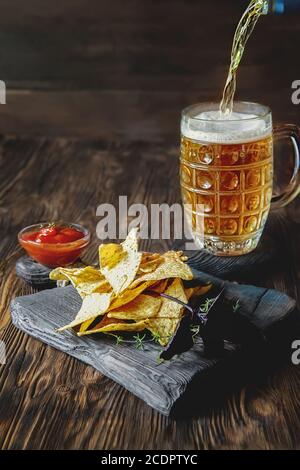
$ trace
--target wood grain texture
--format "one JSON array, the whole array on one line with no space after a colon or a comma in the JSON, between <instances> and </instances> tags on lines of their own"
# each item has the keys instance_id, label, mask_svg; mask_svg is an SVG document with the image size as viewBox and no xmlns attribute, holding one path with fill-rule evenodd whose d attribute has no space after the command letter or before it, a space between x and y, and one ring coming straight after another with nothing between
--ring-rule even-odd
<instances>
[{"instance_id":1,"label":"wood grain texture","mask_svg":"<svg viewBox=\"0 0 300 470\"><path fill-rule=\"evenodd\" d=\"M49 279L49 274L52 269L42 265L28 256L24 255L17 260L15 267L16 275L24 281L29 284L34 288L39 290L44 289L48 289L56 286L56 282Z\"/></svg>"},{"instance_id":2,"label":"wood grain texture","mask_svg":"<svg viewBox=\"0 0 300 470\"><path fill-rule=\"evenodd\" d=\"M9 88L24 89L73 89L173 91L191 89L198 93L204 88L221 92L227 69L233 30L245 7L245 0L185 0L162 0L155 2L148 0L62 0L58 5L52 2L42 3L32 0L27 0L26 5L20 0L1 0L0 43L5 44L0 59L1 78L7 82ZM292 75L291 60L299 64L299 59L293 51L298 39L299 19L298 15L286 16L276 16L268 15L260 21L248 47L239 78L239 92L251 80L255 92L277 86L282 89L296 77ZM279 56L280 60L276 67L276 74L269 74Z\"/></svg>"},{"instance_id":3,"label":"wood grain texture","mask_svg":"<svg viewBox=\"0 0 300 470\"><path fill-rule=\"evenodd\" d=\"M288 359L286 364L274 358L274 370L246 386L236 387L229 397L220 401L217 407L204 409L198 418L185 417L174 421L157 413L119 385L84 364L29 337L16 329L10 321L9 305L12 298L32 292L14 273L15 260L22 254L16 242L17 231L25 225L39 220L74 219L90 227L94 236L84 261L91 262L96 261L96 245L95 227L98 220L94 212L98 204L107 201L117 204L119 194L129 194L129 203L144 201L147 205L164 201L172 203L180 200L178 178L178 152L176 146L143 142L129 143L59 139L39 139L6 137L0 141L0 159L1 229L0 246L1 300L0 337L6 344L8 352L7 364L1 367L0 384L0 446L5 449L10 448L157 449L295 448L300 445L299 400L300 372ZM300 228L299 206L296 200L287 210L274 214L268 225L281 249L280 263L276 262L268 272L255 271L248 275L248 283L276 288L299 300L299 240ZM167 241L142 241L142 250L165 250L170 246ZM224 388L231 381L226 378ZM293 339L298 339L296 330Z\"/></svg>"},{"instance_id":4,"label":"wood grain texture","mask_svg":"<svg viewBox=\"0 0 300 470\"><path fill-rule=\"evenodd\" d=\"M134 343L116 345L113 338L98 336L83 337L79 338L71 331L59 333L57 329L71 322L75 317L81 306L80 296L72 286L48 290L14 299L11 304L11 313L13 324L29 335L88 364L123 386L162 414L169 415L178 407L177 402L184 401L184 394L197 395L199 400L204 401L203 390L203 381L207 382L204 387L209 388L210 375L217 375L213 369L231 367L223 363L231 360L232 353L239 350L238 345L226 342L222 355L209 358L205 353L202 339L197 337L194 347L184 354L169 361L158 363L161 347L152 341L146 341L142 349L137 349ZM225 286L225 301L230 302L239 299L240 309L236 315L245 317L262 332L267 335L269 330L280 322L282 331L286 328L284 319L295 309L295 301L284 294L271 290L240 285L227 282ZM224 284L219 280L206 275L206 282L213 283L214 287ZM203 280L204 274L195 272L194 279ZM252 360L257 345L250 342L249 346L252 350ZM196 383L198 387L196 391L190 389L195 387ZM299 317L299 335L300 333L300 315ZM189 403L190 411L193 403Z\"/></svg>"},{"instance_id":5,"label":"wood grain texture","mask_svg":"<svg viewBox=\"0 0 300 470\"><path fill-rule=\"evenodd\" d=\"M93 239L86 257L87 262L95 261L97 240L95 234L97 204L104 202L117 203L119 194L128 194L130 203L179 202L178 160L179 122L181 108L194 102L219 99L225 78L234 27L245 3L234 0L168 1L133 0L129 2L101 1L67 0L48 2L6 0L1 2L1 79L8 82L7 106L1 106L0 132L12 134L0 139L0 339L5 341L8 353L7 364L0 369L0 446L4 449L271 449L300 448L300 371L288 359L286 363L274 358L274 370L245 386L236 386L230 397L222 399L217 407L203 409L198 418L185 417L175 421L156 412L123 388L90 367L29 337L16 329L10 321L9 306L11 299L34 291L15 276L14 265L21 253L16 240L17 230L33 222L60 218L79 221L92 229ZM262 102L272 106L275 121L299 123L299 107L291 103L291 82L299 78L300 55L296 53L299 35L299 16L265 17L250 43L238 77L238 98ZM280 290L295 298L300 308L300 200L271 217L267 227L279 248L277 259L267 271L259 269L244 277L246 282ZM170 247L167 241L142 242L142 249L162 251ZM231 381L225 375L224 388ZM216 16L216 4L222 9Z\"/></svg>"},{"instance_id":6,"label":"wood grain texture","mask_svg":"<svg viewBox=\"0 0 300 470\"><path fill-rule=\"evenodd\" d=\"M214 366L218 360L206 358L203 353L203 342L199 339L194 350L171 362L165 362L161 364L157 362L161 349L158 345L152 342L145 342L142 350L136 349L134 344L116 345L114 339L94 336L79 338L70 331L62 334L54 331L59 327L71 321L75 316L80 307L81 301L73 286L49 291L44 291L32 296L19 297L13 301L11 312L14 325L37 339L58 349L88 364L123 386L162 414L169 415L175 403L185 391L196 374ZM228 344L226 350L228 354L234 350L234 346Z\"/></svg>"},{"instance_id":7,"label":"wood grain texture","mask_svg":"<svg viewBox=\"0 0 300 470\"><path fill-rule=\"evenodd\" d=\"M62 0L58 3L14 0L2 0L1 5L0 40L3 45L0 58L0 78L7 83L7 106L1 106L0 127L2 133L28 133L43 136L84 136L94 138L151 139L162 140L168 138L177 139L181 110L192 103L220 99L227 71L234 28L245 6L245 0L162 0L155 2L148 0ZM292 103L292 81L299 79L300 55L295 52L299 35L299 14L291 15L268 15L261 19L249 43L239 71L237 93L239 99L265 103L272 108L275 121L299 123L299 108Z\"/></svg>"}]
</instances>

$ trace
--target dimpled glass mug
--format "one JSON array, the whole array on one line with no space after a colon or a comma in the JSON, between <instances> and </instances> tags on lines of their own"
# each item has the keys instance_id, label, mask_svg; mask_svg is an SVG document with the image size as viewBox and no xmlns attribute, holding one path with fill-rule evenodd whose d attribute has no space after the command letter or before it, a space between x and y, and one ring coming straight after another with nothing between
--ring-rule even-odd
<instances>
[{"instance_id":1,"label":"dimpled glass mug","mask_svg":"<svg viewBox=\"0 0 300 470\"><path fill-rule=\"evenodd\" d=\"M256 103L236 102L230 119L221 118L218 103L203 103L190 106L183 111L181 125L181 144L180 177L182 197L187 221L197 247L205 249L216 255L234 256L248 253L256 248L261 237L270 209L283 207L293 200L300 191L299 160L300 138L299 127L292 125L285 125L273 128L271 110L267 107ZM282 195L273 197L273 146L274 138L288 138L292 140L295 156L294 172L288 186Z\"/></svg>"}]
</instances>

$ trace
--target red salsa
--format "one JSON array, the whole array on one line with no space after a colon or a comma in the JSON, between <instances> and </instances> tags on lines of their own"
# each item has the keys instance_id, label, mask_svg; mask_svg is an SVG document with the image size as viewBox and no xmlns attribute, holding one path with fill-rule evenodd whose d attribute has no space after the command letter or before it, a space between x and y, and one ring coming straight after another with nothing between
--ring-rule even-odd
<instances>
[{"instance_id":1,"label":"red salsa","mask_svg":"<svg viewBox=\"0 0 300 470\"><path fill-rule=\"evenodd\" d=\"M89 232L85 229L77 225L45 224L29 227L20 232L19 237L20 243L30 256L40 263L50 267L65 266L73 263L80 255L89 242Z\"/></svg>"}]
</instances>

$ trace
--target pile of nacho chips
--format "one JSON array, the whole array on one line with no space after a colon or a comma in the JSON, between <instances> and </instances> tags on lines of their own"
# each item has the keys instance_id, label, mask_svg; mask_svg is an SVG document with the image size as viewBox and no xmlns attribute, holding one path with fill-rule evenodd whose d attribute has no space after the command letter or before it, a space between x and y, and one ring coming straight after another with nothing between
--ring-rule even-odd
<instances>
[{"instance_id":1,"label":"pile of nacho chips","mask_svg":"<svg viewBox=\"0 0 300 470\"><path fill-rule=\"evenodd\" d=\"M193 276L189 266L185 263L181 252L170 251L164 254L152 253L142 253L138 251L137 230L133 229L122 244L104 244L99 246L99 258L100 268L88 267L72 269L68 268L56 268L50 274L51 280L67 280L71 282L83 299L81 307L75 319L69 324L62 327L59 332L73 327L79 336L97 333L126 332L137 332L147 329L158 339L161 345L165 346L173 335L180 320L186 311L183 306L169 299L158 295L163 292L186 303L193 294L193 289L185 289L182 280L191 280Z\"/></svg>"}]
</instances>

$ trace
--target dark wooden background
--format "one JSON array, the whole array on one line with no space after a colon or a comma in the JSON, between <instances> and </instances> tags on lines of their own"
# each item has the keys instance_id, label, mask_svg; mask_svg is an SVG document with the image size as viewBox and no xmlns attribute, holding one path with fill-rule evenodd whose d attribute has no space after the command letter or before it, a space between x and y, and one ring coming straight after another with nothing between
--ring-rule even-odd
<instances>
[{"instance_id":1,"label":"dark wooden background","mask_svg":"<svg viewBox=\"0 0 300 470\"><path fill-rule=\"evenodd\" d=\"M234 29L248 0L62 0L58 2L31 0L0 0L0 79L5 80L8 87L8 106L1 106L0 129L4 132L28 132L41 135L70 135L107 137L108 133L114 136L129 139L143 138L152 139L177 138L179 113L184 106L198 101L219 99L225 79ZM239 74L238 98L266 103L272 106L276 120L295 121L300 112L291 102L291 82L299 78L300 61L299 48L299 16L270 16L262 18L250 42Z\"/></svg>"},{"instance_id":2,"label":"dark wooden background","mask_svg":"<svg viewBox=\"0 0 300 470\"><path fill-rule=\"evenodd\" d=\"M17 231L29 223L60 218L84 223L93 230L93 240L86 257L87 262L95 260L98 241L95 236L96 206L103 202L117 203L119 194L127 194L130 202L160 203L180 201L177 173L180 110L185 106L199 100L219 100L225 79L233 32L246 1L228 0L109 0L38 1L2 0L0 4L0 79L7 81L7 104L0 106L0 278L0 339L5 342L8 350L7 364L0 369L0 444L1 448L94 449L211 449L215 448L254 449L296 448L300 446L300 371L289 362L264 378L239 389L220 406L192 419L171 420L158 414L132 395L91 368L28 337L14 328L10 322L9 303L12 298L33 291L15 276L14 265L21 253L16 240ZM291 82L300 78L300 20L299 16L263 17L250 43L239 74L238 98L259 101L272 106L275 120L299 123L299 108L291 103ZM295 201L290 207L274 215L270 229L281 247L283 263L274 265L270 271L254 273L249 282L279 289L299 300L300 254L300 220L299 201ZM166 249L169 243L148 241L142 244L143 249Z\"/></svg>"}]
</instances>

